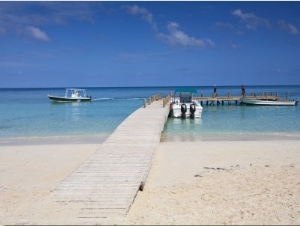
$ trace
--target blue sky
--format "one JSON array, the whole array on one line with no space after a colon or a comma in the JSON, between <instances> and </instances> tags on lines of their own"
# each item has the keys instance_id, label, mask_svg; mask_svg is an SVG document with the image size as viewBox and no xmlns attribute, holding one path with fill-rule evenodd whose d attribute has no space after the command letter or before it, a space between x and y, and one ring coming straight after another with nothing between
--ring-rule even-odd
<instances>
[{"instance_id":1,"label":"blue sky","mask_svg":"<svg viewBox=\"0 0 300 226\"><path fill-rule=\"evenodd\" d=\"M300 2L296 1L285 2L269 1L191 1L187 2L175 1L138 1L128 2L124 1L56 2L38 1L28 2L0 1L0 88L15 87L115 87L138 86L175 86L248 85L300 85Z\"/></svg>"}]
</instances>

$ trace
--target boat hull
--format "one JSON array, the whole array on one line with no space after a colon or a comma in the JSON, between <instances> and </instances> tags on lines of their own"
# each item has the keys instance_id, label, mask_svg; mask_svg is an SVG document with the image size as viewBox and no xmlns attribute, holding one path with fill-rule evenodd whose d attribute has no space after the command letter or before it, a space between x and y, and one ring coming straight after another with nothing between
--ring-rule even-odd
<instances>
[{"instance_id":1,"label":"boat hull","mask_svg":"<svg viewBox=\"0 0 300 226\"><path fill-rule=\"evenodd\" d=\"M64 97L54 96L48 95L48 98L53 101L60 102L87 102L91 101L91 98L89 97Z\"/></svg>"},{"instance_id":2,"label":"boat hull","mask_svg":"<svg viewBox=\"0 0 300 226\"><path fill-rule=\"evenodd\" d=\"M183 104L171 104L171 109L170 107L171 113L171 117L178 118L193 118L191 117L197 118L201 118L202 112L202 107L201 105L195 106L195 110L194 114L191 114L190 107L190 105L193 103L184 103L186 106L186 111L184 115L182 114L181 105Z\"/></svg>"},{"instance_id":3,"label":"boat hull","mask_svg":"<svg viewBox=\"0 0 300 226\"><path fill-rule=\"evenodd\" d=\"M248 105L252 105L269 106L295 106L297 103L297 101L286 101L268 100L263 100L247 98L241 98L241 103Z\"/></svg>"}]
</instances>

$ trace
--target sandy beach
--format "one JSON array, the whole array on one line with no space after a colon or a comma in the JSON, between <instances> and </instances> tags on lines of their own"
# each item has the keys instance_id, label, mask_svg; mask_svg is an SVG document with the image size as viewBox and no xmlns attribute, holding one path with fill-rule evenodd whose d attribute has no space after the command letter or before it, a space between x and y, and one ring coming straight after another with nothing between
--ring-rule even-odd
<instances>
[{"instance_id":1,"label":"sandy beach","mask_svg":"<svg viewBox=\"0 0 300 226\"><path fill-rule=\"evenodd\" d=\"M41 144L38 141L36 144L26 145L16 145L0 146L0 189L1 193L0 200L0 225L25 224L50 224L56 216L51 214L51 205L45 201L51 192L70 174L102 144ZM46 217L37 219L35 215L40 216ZM45 215L44 212L50 213ZM62 219L62 224L64 224Z\"/></svg>"},{"instance_id":2,"label":"sandy beach","mask_svg":"<svg viewBox=\"0 0 300 226\"><path fill-rule=\"evenodd\" d=\"M160 143L146 184L143 192L139 192L135 201L126 218L127 224L169 224L173 225L206 224L253 224L257 225L266 224L300 224L300 181L299 177L300 167L300 142L293 140L261 141L213 141L191 142L170 142Z\"/></svg>"},{"instance_id":3,"label":"sandy beach","mask_svg":"<svg viewBox=\"0 0 300 226\"><path fill-rule=\"evenodd\" d=\"M167 224L171 225L180 224L292 224L300 225L300 206L299 202L300 194L300 140L248 140L246 141L207 141L185 142L164 142L160 143L155 153L153 164L143 191L138 192L135 200L123 223L136 225L154 224L158 225ZM47 198L53 189L71 173L102 144L71 144L45 144L0 145L0 225L23 224L52 224L55 217L58 224L77 224L69 220L72 210L65 215L57 215L57 211L51 210L52 206L47 202Z\"/></svg>"}]
</instances>

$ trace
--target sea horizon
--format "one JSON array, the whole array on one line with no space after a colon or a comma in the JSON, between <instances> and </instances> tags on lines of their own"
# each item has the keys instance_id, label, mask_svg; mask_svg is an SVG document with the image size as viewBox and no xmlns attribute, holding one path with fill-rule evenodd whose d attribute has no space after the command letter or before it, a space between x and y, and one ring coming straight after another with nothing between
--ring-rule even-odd
<instances>
[{"instance_id":1,"label":"sea horizon","mask_svg":"<svg viewBox=\"0 0 300 226\"><path fill-rule=\"evenodd\" d=\"M256 84L248 85L250 84L230 85L217 85L217 82L216 84L208 85L171 85L169 86L165 85L159 86L161 85L149 86L59 86L39 87L35 86L31 87L0 87L0 90L11 89L57 89L76 88L90 89L107 88L165 88L184 87L211 87L215 86L220 87L240 87L243 85L246 87L279 87L290 86L288 87L296 86L300 86L300 84L288 84L284 85L280 84L274 84L270 85L266 84L262 84L254 85Z\"/></svg>"}]
</instances>

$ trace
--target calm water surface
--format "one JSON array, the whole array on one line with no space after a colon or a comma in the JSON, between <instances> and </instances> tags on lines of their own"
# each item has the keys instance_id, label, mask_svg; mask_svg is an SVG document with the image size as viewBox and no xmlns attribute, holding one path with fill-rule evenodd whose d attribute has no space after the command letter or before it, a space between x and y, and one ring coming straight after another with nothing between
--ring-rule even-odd
<instances>
[{"instance_id":1,"label":"calm water surface","mask_svg":"<svg viewBox=\"0 0 300 226\"><path fill-rule=\"evenodd\" d=\"M144 99L159 93L165 96L174 91L176 87L136 87L132 88L87 88L87 92L96 101L85 103L53 103L47 98L47 94L56 95L64 95L64 89L60 88L46 89L0 89L0 93L2 97L0 104L0 139L24 137L73 136L94 135L103 134L107 135L111 134L120 123L133 112L142 106ZM299 136L300 132L300 110L299 106L279 107L281 106L245 106L225 103L224 105L207 106L203 106L202 118L193 120L169 119L166 125L162 135L163 140L181 140L185 139L190 140L214 136L247 135L272 135ZM284 99L288 91L288 99L300 99L300 86L246 86L246 94L255 93L260 94L263 92L277 94ZM239 86L225 86L216 88L219 96L227 96L229 92L232 96L240 96L241 90ZM196 87L199 95L211 96L213 89L212 87Z\"/></svg>"}]
</instances>

